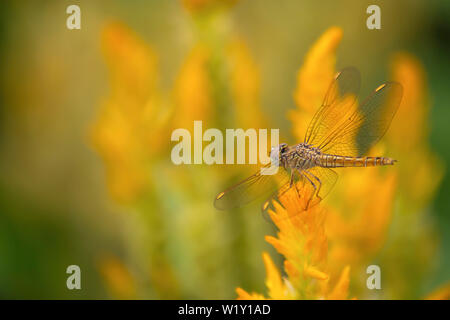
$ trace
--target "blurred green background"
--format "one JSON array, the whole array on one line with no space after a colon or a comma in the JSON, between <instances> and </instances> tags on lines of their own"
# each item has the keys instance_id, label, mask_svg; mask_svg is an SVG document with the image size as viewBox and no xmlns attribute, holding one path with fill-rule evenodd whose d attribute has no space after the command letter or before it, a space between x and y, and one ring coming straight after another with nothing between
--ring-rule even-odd
<instances>
[{"instance_id":1,"label":"blurred green background","mask_svg":"<svg viewBox=\"0 0 450 320\"><path fill-rule=\"evenodd\" d=\"M151 231L144 225L154 223L155 217L147 218L144 202L133 206L117 203L108 192L104 164L90 142L90 132L103 99L110 90L107 67L101 49L101 32L109 21L120 21L132 30L158 53L160 91L170 92L186 57L195 42L196 34L192 16L179 1L154 1L2 1L0 5L1 98L0 131L0 298L68 298L120 298L101 271L106 259L124 283L115 285L125 287L129 275L134 283L128 291L138 290L138 298L235 298L234 288L239 286L258 291L262 291L264 272L259 252L269 249L262 236L273 231L262 222L255 205L243 219L219 216L212 206L212 198L222 185L212 182L209 192L199 195L204 211L209 210L205 226L193 232L187 231L189 239L184 238L184 228L192 227L178 217L164 217L166 233L161 241L171 257L181 265L175 272L186 278L187 285L163 295L153 292L144 262ZM244 39L259 70L261 82L260 99L263 112L272 120L271 127L281 128L281 136L290 136L291 126L286 117L287 110L296 108L292 96L295 87L296 74L309 47L329 26L338 25L344 30L344 38L338 50L337 68L353 65L359 68L363 76L363 95L387 78L390 55L397 50L405 50L415 55L424 64L431 103L430 123L431 147L449 168L450 161L450 93L448 89L450 69L450 1L376 1L382 11L382 29L373 31L366 29L366 8L375 1L298 1L294 0L266 1L240 0L228 10L226 28ZM440 243L434 268L418 294L423 294L450 280L450 198L450 177L447 171L430 209ZM189 204L196 199L184 200L182 185L172 196L165 191L172 188L161 170L159 178L161 185L155 192L169 210L161 210L161 216ZM227 228L221 231L222 242L207 250L197 249L209 241L205 234L212 224L241 224L242 228L230 234ZM82 290L67 291L65 269L72 264L80 265L82 272ZM81 7L82 30L67 30L66 25L66 6L76 4ZM185 241L198 250L193 259L188 248L179 245ZM206 169L201 183L207 183L216 176ZM195 282L210 277L211 287ZM215 256L224 249L229 251L223 258ZM210 264L200 270L196 264ZM123 273L120 264L125 265L128 271ZM155 199L149 199L152 211ZM170 147L171 141L161 141Z\"/></svg>"}]
</instances>

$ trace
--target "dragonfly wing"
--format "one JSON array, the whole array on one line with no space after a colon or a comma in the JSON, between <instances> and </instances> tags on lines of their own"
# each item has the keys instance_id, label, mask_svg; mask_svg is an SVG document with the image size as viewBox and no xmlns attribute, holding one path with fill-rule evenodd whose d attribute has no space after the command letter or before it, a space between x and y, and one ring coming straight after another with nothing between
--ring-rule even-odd
<instances>
[{"instance_id":1,"label":"dragonfly wing","mask_svg":"<svg viewBox=\"0 0 450 320\"><path fill-rule=\"evenodd\" d=\"M314 167L304 171L306 175L310 178L315 187L315 191L314 196L318 198L318 202L324 199L330 192L336 183L338 178L338 174L330 168L318 167Z\"/></svg>"},{"instance_id":2,"label":"dragonfly wing","mask_svg":"<svg viewBox=\"0 0 450 320\"><path fill-rule=\"evenodd\" d=\"M274 202L276 198L280 203L281 201L280 200L287 191L292 190L290 189L295 190L291 185L290 181L283 185L277 190L268 197L263 203L261 207L261 212L263 217L267 222L272 223L274 223L273 222L269 214L269 209L274 210L273 203ZM297 177L296 180L298 179Z\"/></svg>"},{"instance_id":3,"label":"dragonfly wing","mask_svg":"<svg viewBox=\"0 0 450 320\"><path fill-rule=\"evenodd\" d=\"M361 78L358 70L353 67L348 67L339 72L332 81L321 106L314 116L309 125L306 133L304 143L315 145L319 143L342 122L343 122L346 116L351 115L357 106L357 97L360 87Z\"/></svg>"},{"instance_id":4,"label":"dragonfly wing","mask_svg":"<svg viewBox=\"0 0 450 320\"><path fill-rule=\"evenodd\" d=\"M276 191L281 186L286 185L289 181L289 176L285 169L280 167L278 168L271 167L269 164L251 176L217 195L214 202L215 207L220 210L226 210L239 207L259 198L266 197ZM278 169L277 172L272 170Z\"/></svg>"},{"instance_id":5,"label":"dragonfly wing","mask_svg":"<svg viewBox=\"0 0 450 320\"><path fill-rule=\"evenodd\" d=\"M342 122L314 145L318 147L325 153L352 156L361 156L367 153L372 146L381 139L387 130L397 110L401 100L403 92L401 84L394 82L388 82L378 87L362 104L357 110L356 110Z\"/></svg>"},{"instance_id":6,"label":"dragonfly wing","mask_svg":"<svg viewBox=\"0 0 450 320\"><path fill-rule=\"evenodd\" d=\"M275 193L263 204L262 209L263 217L270 222L270 218L267 212L269 208L274 209L270 205L275 197L285 208L290 208L277 217L277 220L283 220L287 218L291 218L305 210L309 209L316 205L327 196L336 183L338 175L335 171L329 168L318 167L314 167L307 170L297 171L294 175L294 186L287 183L283 186Z\"/></svg>"},{"instance_id":7,"label":"dragonfly wing","mask_svg":"<svg viewBox=\"0 0 450 320\"><path fill-rule=\"evenodd\" d=\"M333 170L329 168L318 167L314 167L309 169L298 172L295 186L295 190L298 194L298 200L296 200L304 211L316 205L328 195L336 183L339 175ZM281 193L277 196L283 203L283 196Z\"/></svg>"},{"instance_id":8,"label":"dragonfly wing","mask_svg":"<svg viewBox=\"0 0 450 320\"><path fill-rule=\"evenodd\" d=\"M263 203L261 208L263 213L266 213L269 208L270 208L272 203L275 199L279 199L283 197L284 194L292 188L291 182L289 181L285 183L267 198L265 202ZM299 180L297 175L294 175L293 177L295 181L294 183L298 183L298 179Z\"/></svg>"}]
</instances>

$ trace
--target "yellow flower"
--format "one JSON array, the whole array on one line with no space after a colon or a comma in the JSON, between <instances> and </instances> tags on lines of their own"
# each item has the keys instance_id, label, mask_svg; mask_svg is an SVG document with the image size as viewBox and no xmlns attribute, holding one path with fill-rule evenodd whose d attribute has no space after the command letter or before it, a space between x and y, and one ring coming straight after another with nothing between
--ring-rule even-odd
<instances>
[{"instance_id":1,"label":"yellow flower","mask_svg":"<svg viewBox=\"0 0 450 320\"><path fill-rule=\"evenodd\" d=\"M402 192L411 202L411 207L422 207L429 202L432 196L439 185L444 171L442 162L430 149L428 143L428 119L429 105L425 80L425 73L421 64L415 57L407 53L397 53L392 60L391 68L392 78L403 85L404 93L401 104L388 133L388 139L398 159L402 163L399 167L402 183L401 188Z\"/></svg>"},{"instance_id":2,"label":"yellow flower","mask_svg":"<svg viewBox=\"0 0 450 320\"><path fill-rule=\"evenodd\" d=\"M191 128L194 120L208 121L211 117L213 111L212 90L212 86L210 78L209 66L210 62L210 50L205 46L200 44L193 48L183 65L176 81L174 94L175 98L176 112L174 122L174 127Z\"/></svg>"},{"instance_id":3,"label":"yellow flower","mask_svg":"<svg viewBox=\"0 0 450 320\"><path fill-rule=\"evenodd\" d=\"M338 279L327 271L327 262L328 242L325 233L325 218L327 214L327 209L321 206L315 206L306 210L302 210L309 198L309 194L305 190L299 198L294 188L292 188L280 197L280 203L275 201L273 203L275 210L269 210L270 217L279 230L276 237L266 235L266 241L273 245L278 252L284 256L284 269L288 277L284 280L267 253L262 254L267 273L266 286L268 290L268 297L272 299L346 299L348 295L349 279L349 267L345 267ZM237 290L239 299L258 299L263 296L254 293L250 294L239 288ZM334 287L330 290L330 281L335 281Z\"/></svg>"},{"instance_id":4,"label":"yellow flower","mask_svg":"<svg viewBox=\"0 0 450 320\"><path fill-rule=\"evenodd\" d=\"M234 102L234 111L236 115L236 122L240 128L266 128L266 122L261 111L260 98L260 77L259 70L251 55L247 46L242 40L238 39L231 42L228 48L227 52L230 68L230 81L232 97Z\"/></svg>"},{"instance_id":5,"label":"yellow flower","mask_svg":"<svg viewBox=\"0 0 450 320\"><path fill-rule=\"evenodd\" d=\"M428 136L428 118L429 106L426 95L425 72L419 60L407 52L401 52L396 54L392 57L391 68L391 75L392 79L401 83L404 91L400 107L394 119L387 135L393 145L397 149L409 152L425 142Z\"/></svg>"},{"instance_id":6,"label":"yellow flower","mask_svg":"<svg viewBox=\"0 0 450 320\"><path fill-rule=\"evenodd\" d=\"M237 300L264 300L265 298L262 294L254 293L249 293L242 289L238 287L236 290L237 296L238 294Z\"/></svg>"},{"instance_id":7,"label":"yellow flower","mask_svg":"<svg viewBox=\"0 0 450 320\"><path fill-rule=\"evenodd\" d=\"M335 65L336 61L335 52L342 38L343 33L341 28L336 27L331 27L320 37L308 52L300 69L297 76L297 86L294 93L294 99L297 105L298 110L290 111L288 115L290 119L294 124L294 137L299 141L303 140L307 125L314 114L322 103L326 92L335 74Z\"/></svg>"},{"instance_id":8,"label":"yellow flower","mask_svg":"<svg viewBox=\"0 0 450 320\"><path fill-rule=\"evenodd\" d=\"M303 202L306 197L299 199L294 191L290 190L281 199L283 206L277 202L274 201L275 211L269 210L270 217L279 230L277 237L267 236L266 240L274 246L276 250L282 254L286 259L285 268L294 286L299 286L304 284L304 278L309 277L324 280L328 279L328 275L324 273L324 269L327 255L328 247L324 226L325 217L326 211L320 206L315 206L306 212L301 210L306 206Z\"/></svg>"},{"instance_id":9,"label":"yellow flower","mask_svg":"<svg viewBox=\"0 0 450 320\"><path fill-rule=\"evenodd\" d=\"M260 101L260 78L259 71L245 43L238 38L226 44L224 53L209 42L200 42L196 44L187 57L180 71L175 84L174 97L176 110L174 123L174 127L191 128L194 120L202 120L206 125L214 124L220 127L229 124L231 120L241 128L259 128L267 126L261 110Z\"/></svg>"},{"instance_id":10,"label":"yellow flower","mask_svg":"<svg viewBox=\"0 0 450 320\"><path fill-rule=\"evenodd\" d=\"M360 273L381 249L386 240L388 228L391 222L395 192L397 184L396 172L392 171L383 174L379 168L356 168L343 174L339 182L340 186L333 189L332 199L339 199L330 204L339 209L328 213L326 224L326 231L330 241L329 261L330 269L336 271L349 264L356 273Z\"/></svg>"},{"instance_id":11,"label":"yellow flower","mask_svg":"<svg viewBox=\"0 0 450 320\"><path fill-rule=\"evenodd\" d=\"M270 299L290 299L294 298L294 292L285 284L288 283L282 280L280 273L267 252L263 252L263 260L265 265L267 276L266 282L266 286L268 289L268 295ZM265 299L263 295L255 293L250 294L241 288L237 288L236 291L238 295L238 299L243 300L258 300Z\"/></svg>"},{"instance_id":12,"label":"yellow flower","mask_svg":"<svg viewBox=\"0 0 450 320\"><path fill-rule=\"evenodd\" d=\"M136 299L136 287L134 278L123 263L116 257L109 255L102 258L99 262L99 269L102 276L106 284L108 290L112 298L119 299Z\"/></svg>"},{"instance_id":13,"label":"yellow flower","mask_svg":"<svg viewBox=\"0 0 450 320\"><path fill-rule=\"evenodd\" d=\"M444 168L441 160L431 151L428 140L428 123L429 101L427 93L425 72L419 60L410 54L402 52L394 55L391 65L391 78L401 83L404 89L404 95L398 111L387 135L388 141L394 157L399 160L399 165L395 166L399 177L399 193L397 211L394 217L389 238L385 249L379 258L385 269L384 278L390 285L389 295L393 298L410 298L415 299L421 297L421 282L427 276L437 249L438 239L429 215L428 206L443 177Z\"/></svg>"},{"instance_id":14,"label":"yellow flower","mask_svg":"<svg viewBox=\"0 0 450 320\"><path fill-rule=\"evenodd\" d=\"M164 147L161 136L165 130L168 114L167 110L161 107L157 92L157 60L153 50L126 27L118 23L113 23L106 26L102 35L103 51L109 68L111 91L109 98L103 102L96 121L92 128L91 137L94 147L102 157L105 163L109 190L116 200L126 203L135 200L145 188L148 182L147 171L148 161Z\"/></svg>"},{"instance_id":15,"label":"yellow flower","mask_svg":"<svg viewBox=\"0 0 450 320\"><path fill-rule=\"evenodd\" d=\"M350 267L346 266L341 273L341 274L335 286L331 292L327 294L327 299L330 300L343 300L348 299L348 294L350 282Z\"/></svg>"}]
</instances>

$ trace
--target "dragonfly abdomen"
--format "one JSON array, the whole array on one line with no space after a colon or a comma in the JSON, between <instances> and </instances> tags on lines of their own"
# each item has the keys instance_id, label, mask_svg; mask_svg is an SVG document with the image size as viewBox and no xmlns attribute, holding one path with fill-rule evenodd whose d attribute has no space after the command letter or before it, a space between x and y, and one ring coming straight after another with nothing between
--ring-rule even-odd
<instances>
[{"instance_id":1,"label":"dragonfly abdomen","mask_svg":"<svg viewBox=\"0 0 450 320\"><path fill-rule=\"evenodd\" d=\"M356 157L344 156L324 154L320 156L320 166L325 167L331 168L342 167L368 167L375 166L392 165L397 161L393 159L386 157Z\"/></svg>"}]
</instances>

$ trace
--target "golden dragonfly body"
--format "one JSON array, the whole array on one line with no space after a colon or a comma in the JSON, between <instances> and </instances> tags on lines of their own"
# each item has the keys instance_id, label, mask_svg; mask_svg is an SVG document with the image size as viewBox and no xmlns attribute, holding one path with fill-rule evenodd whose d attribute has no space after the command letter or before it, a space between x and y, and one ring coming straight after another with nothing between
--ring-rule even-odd
<instances>
[{"instance_id":1,"label":"golden dragonfly body","mask_svg":"<svg viewBox=\"0 0 450 320\"><path fill-rule=\"evenodd\" d=\"M321 149L302 143L293 146L288 146L285 144L281 144L280 157L280 168L295 170L306 170L316 166L327 168L350 167L365 167L369 166L392 165L397 161L388 157L371 157L367 156L363 157L346 156L323 153L319 150Z\"/></svg>"}]
</instances>

